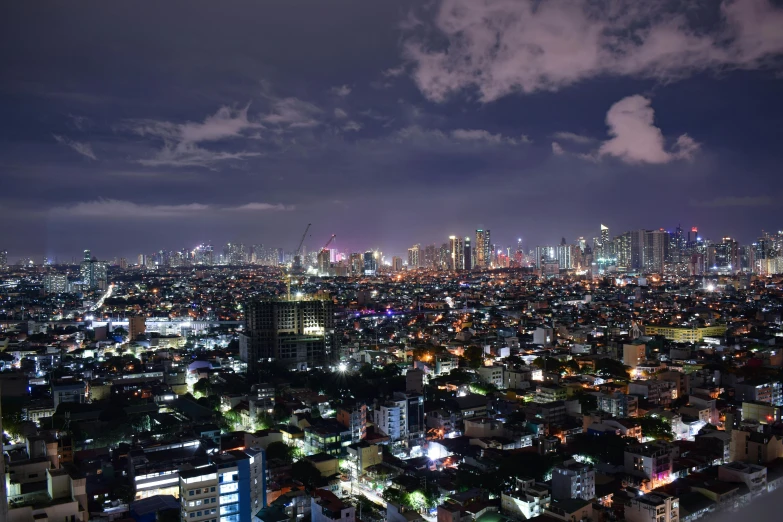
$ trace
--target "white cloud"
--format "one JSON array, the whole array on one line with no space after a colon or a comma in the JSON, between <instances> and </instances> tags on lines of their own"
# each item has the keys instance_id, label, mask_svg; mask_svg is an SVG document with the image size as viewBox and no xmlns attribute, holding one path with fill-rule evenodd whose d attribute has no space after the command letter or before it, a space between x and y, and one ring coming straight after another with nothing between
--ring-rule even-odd
<instances>
[{"instance_id":1,"label":"white cloud","mask_svg":"<svg viewBox=\"0 0 783 522\"><path fill-rule=\"evenodd\" d=\"M66 137L59 135L53 135L54 139L59 143L66 145L78 153L92 160L98 160L92 149L91 144L84 142L80 142L74 141Z\"/></svg>"},{"instance_id":2,"label":"white cloud","mask_svg":"<svg viewBox=\"0 0 783 522\"><path fill-rule=\"evenodd\" d=\"M347 96L351 93L352 89L347 85L340 85L342 86L337 86L332 88L330 91L333 94L343 97Z\"/></svg>"},{"instance_id":3,"label":"white cloud","mask_svg":"<svg viewBox=\"0 0 783 522\"><path fill-rule=\"evenodd\" d=\"M552 141L551 146L553 154L558 155L564 155L565 151L561 145L557 142Z\"/></svg>"},{"instance_id":4,"label":"white cloud","mask_svg":"<svg viewBox=\"0 0 783 522\"><path fill-rule=\"evenodd\" d=\"M137 160L141 164L147 166L171 166L186 167L191 166L210 167L219 162L229 160L237 160L260 155L254 152L216 152L198 146L199 143L227 140L246 136L245 131L263 129L264 125L249 120L248 116L249 104L240 109L223 106L213 115L207 116L203 122L193 122L177 123L154 120L135 120L130 123L130 128L139 135L155 137L163 140L163 146L153 157Z\"/></svg>"},{"instance_id":5,"label":"white cloud","mask_svg":"<svg viewBox=\"0 0 783 522\"><path fill-rule=\"evenodd\" d=\"M344 119L348 117L348 114L343 110L339 108L335 108L334 111L334 116L339 119Z\"/></svg>"},{"instance_id":6,"label":"white cloud","mask_svg":"<svg viewBox=\"0 0 783 522\"><path fill-rule=\"evenodd\" d=\"M311 103L292 97L277 99L273 104L272 111L263 118L264 122L292 128L309 128L317 126L321 123L316 117L322 112L320 108Z\"/></svg>"},{"instance_id":7,"label":"white cloud","mask_svg":"<svg viewBox=\"0 0 783 522\"><path fill-rule=\"evenodd\" d=\"M276 204L257 202L249 203L235 207L226 208L223 210L234 211L248 212L263 211L289 211L294 210L295 207L290 205Z\"/></svg>"},{"instance_id":8,"label":"white cloud","mask_svg":"<svg viewBox=\"0 0 783 522\"><path fill-rule=\"evenodd\" d=\"M208 211L210 206L196 203L180 205L161 205L139 204L127 201L111 199L100 199L95 201L81 202L71 206L56 207L52 210L53 214L73 217L132 218L157 218L174 217Z\"/></svg>"},{"instance_id":9,"label":"white cloud","mask_svg":"<svg viewBox=\"0 0 783 522\"><path fill-rule=\"evenodd\" d=\"M405 67L406 66L402 65L398 67L389 68L382 72L383 77L396 77L400 76L405 73Z\"/></svg>"},{"instance_id":10,"label":"white cloud","mask_svg":"<svg viewBox=\"0 0 783 522\"><path fill-rule=\"evenodd\" d=\"M580 144L586 144L591 143L595 141L593 138L586 136L570 132L555 132L552 137L562 141L568 141Z\"/></svg>"},{"instance_id":11,"label":"white cloud","mask_svg":"<svg viewBox=\"0 0 783 522\"><path fill-rule=\"evenodd\" d=\"M165 205L143 204L127 201L112 199L99 199L94 201L82 202L69 206L63 206L52 209L51 214L67 217L109 218L120 219L168 218L188 216L218 212L230 212L287 211L295 209L289 205L255 202L233 207L222 207L208 204L196 203L173 205Z\"/></svg>"},{"instance_id":12,"label":"white cloud","mask_svg":"<svg viewBox=\"0 0 783 522\"><path fill-rule=\"evenodd\" d=\"M561 0L441 0L431 23L448 46L433 47L430 42L417 36L410 37L404 44L404 55L412 64L413 79L425 96L434 101L443 101L451 94L466 88L475 88L485 103L514 92L553 91L583 80L603 75L633 76L672 81L704 70L749 69L770 65L771 59L783 52L783 9L768 0L722 0L718 10L714 3L693 4L677 7L667 0L611 0L604 2ZM693 25L711 17L719 19L711 28Z\"/></svg>"},{"instance_id":13,"label":"white cloud","mask_svg":"<svg viewBox=\"0 0 783 522\"><path fill-rule=\"evenodd\" d=\"M515 145L521 143L529 143L530 141L528 137L523 135L518 139L503 136L502 134L493 134L486 130L482 129L456 129L451 131L451 136L456 139L462 141L475 141L500 144L503 143L511 144Z\"/></svg>"},{"instance_id":14,"label":"white cloud","mask_svg":"<svg viewBox=\"0 0 783 522\"><path fill-rule=\"evenodd\" d=\"M691 159L700 146L686 134L680 135L671 151L667 151L665 145L665 139L660 129L654 125L654 111L651 106L650 100L640 95L632 95L617 102L607 111L606 122L612 138L602 144L596 153L596 157L609 156L614 156L628 163L638 163L661 164L680 159Z\"/></svg>"},{"instance_id":15,"label":"white cloud","mask_svg":"<svg viewBox=\"0 0 783 522\"><path fill-rule=\"evenodd\" d=\"M360 131L363 126L362 124L353 120L347 122L341 127L345 131Z\"/></svg>"}]
</instances>

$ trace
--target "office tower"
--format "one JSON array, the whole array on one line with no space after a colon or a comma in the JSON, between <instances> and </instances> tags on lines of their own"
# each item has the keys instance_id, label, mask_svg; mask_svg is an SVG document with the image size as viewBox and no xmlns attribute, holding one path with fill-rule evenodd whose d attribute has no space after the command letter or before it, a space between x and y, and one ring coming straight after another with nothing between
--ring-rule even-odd
<instances>
[{"instance_id":1,"label":"office tower","mask_svg":"<svg viewBox=\"0 0 783 522\"><path fill-rule=\"evenodd\" d=\"M629 271L631 268L632 257L631 250L631 232L627 232L615 237L613 241L613 247L615 254L615 265L618 271L623 272ZM605 266L610 266L608 262Z\"/></svg>"},{"instance_id":2,"label":"office tower","mask_svg":"<svg viewBox=\"0 0 783 522\"><path fill-rule=\"evenodd\" d=\"M419 244L417 244L412 247L408 249L408 266L413 269L417 268L421 266L421 249Z\"/></svg>"},{"instance_id":3,"label":"office tower","mask_svg":"<svg viewBox=\"0 0 783 522\"><path fill-rule=\"evenodd\" d=\"M491 239L490 230L476 229L476 241L475 246L476 252L475 256L476 262L476 267L481 268L489 267L491 262L492 254Z\"/></svg>"},{"instance_id":4,"label":"office tower","mask_svg":"<svg viewBox=\"0 0 783 522\"><path fill-rule=\"evenodd\" d=\"M636 230L630 232L631 237L630 254L631 252L629 270L634 271L640 271L644 269L645 255L645 249L647 230Z\"/></svg>"},{"instance_id":5,"label":"office tower","mask_svg":"<svg viewBox=\"0 0 783 522\"><path fill-rule=\"evenodd\" d=\"M726 273L734 273L740 270L741 266L740 257L740 251L738 243L729 237L724 237L720 243L710 246L708 250L708 267L713 271L718 271Z\"/></svg>"},{"instance_id":6,"label":"office tower","mask_svg":"<svg viewBox=\"0 0 783 522\"><path fill-rule=\"evenodd\" d=\"M123 257L124 258L120 258L119 263L119 268L123 270L127 269L128 263L127 264L127 259Z\"/></svg>"},{"instance_id":7,"label":"office tower","mask_svg":"<svg viewBox=\"0 0 783 522\"><path fill-rule=\"evenodd\" d=\"M326 249L322 249L317 256L317 269L320 276L325 276L330 274L331 260L331 252Z\"/></svg>"},{"instance_id":8,"label":"office tower","mask_svg":"<svg viewBox=\"0 0 783 522\"><path fill-rule=\"evenodd\" d=\"M330 362L333 353L334 337L334 305L330 300L274 301L249 301L245 307L245 331L240 336L240 359L247 364L247 373L252 376L257 374L259 361L274 359L292 369L301 370L321 366Z\"/></svg>"},{"instance_id":9,"label":"office tower","mask_svg":"<svg viewBox=\"0 0 783 522\"><path fill-rule=\"evenodd\" d=\"M214 259L214 249L212 245L209 244L205 245L200 245L195 249L193 255L195 264L206 265L213 265L215 260Z\"/></svg>"},{"instance_id":10,"label":"office tower","mask_svg":"<svg viewBox=\"0 0 783 522\"><path fill-rule=\"evenodd\" d=\"M44 290L47 294L67 293L68 283L68 279L66 274L49 274L44 277L43 282Z\"/></svg>"},{"instance_id":11,"label":"office tower","mask_svg":"<svg viewBox=\"0 0 783 522\"><path fill-rule=\"evenodd\" d=\"M698 233L698 228L696 227L692 227L690 231L688 231L687 238L687 244L690 248L691 245L695 245L698 240L699 240Z\"/></svg>"},{"instance_id":12,"label":"office tower","mask_svg":"<svg viewBox=\"0 0 783 522\"><path fill-rule=\"evenodd\" d=\"M350 264L351 274L354 276L358 276L362 274L364 270L364 264L363 257L361 253L351 253L350 256Z\"/></svg>"},{"instance_id":13,"label":"office tower","mask_svg":"<svg viewBox=\"0 0 783 522\"><path fill-rule=\"evenodd\" d=\"M364 275L375 275L378 268L378 265L373 251L366 251L363 256L363 269Z\"/></svg>"},{"instance_id":14,"label":"office tower","mask_svg":"<svg viewBox=\"0 0 783 522\"><path fill-rule=\"evenodd\" d=\"M424 251L423 262L423 266L427 268L434 268L437 263L437 254L438 248L433 244L425 246Z\"/></svg>"},{"instance_id":15,"label":"office tower","mask_svg":"<svg viewBox=\"0 0 783 522\"><path fill-rule=\"evenodd\" d=\"M549 261L553 261L557 259L556 247L548 246L537 246L534 252L536 268L541 269L544 263Z\"/></svg>"},{"instance_id":16,"label":"office tower","mask_svg":"<svg viewBox=\"0 0 783 522\"><path fill-rule=\"evenodd\" d=\"M437 263L437 268L440 270L448 270L450 266L451 260L451 252L448 243L443 243L438 250Z\"/></svg>"},{"instance_id":17,"label":"office tower","mask_svg":"<svg viewBox=\"0 0 783 522\"><path fill-rule=\"evenodd\" d=\"M668 257L670 240L668 231L658 230L648 231L645 235L644 267L647 272L663 273L666 260Z\"/></svg>"},{"instance_id":18,"label":"office tower","mask_svg":"<svg viewBox=\"0 0 783 522\"><path fill-rule=\"evenodd\" d=\"M392 261L392 269L394 272L398 272L402 270L403 263L402 262L402 258L398 256L393 256Z\"/></svg>"},{"instance_id":19,"label":"office tower","mask_svg":"<svg viewBox=\"0 0 783 522\"><path fill-rule=\"evenodd\" d=\"M576 252L579 248L575 245L561 244L556 247L556 258L561 269L572 269L577 267L576 259Z\"/></svg>"},{"instance_id":20,"label":"office tower","mask_svg":"<svg viewBox=\"0 0 783 522\"><path fill-rule=\"evenodd\" d=\"M605 251L601 254L608 257L611 253L605 250L609 248L609 245L611 240L609 227L606 226L602 224L600 226L600 237L602 246Z\"/></svg>"},{"instance_id":21,"label":"office tower","mask_svg":"<svg viewBox=\"0 0 783 522\"><path fill-rule=\"evenodd\" d=\"M146 267L147 263L147 259L145 254L139 254L137 258L137 262L138 266L142 267Z\"/></svg>"},{"instance_id":22,"label":"office tower","mask_svg":"<svg viewBox=\"0 0 783 522\"><path fill-rule=\"evenodd\" d=\"M97 261L91 254L90 250L85 250L83 259L80 265L80 275L83 282L91 289L99 289L104 290L107 286L107 267L105 263Z\"/></svg>"},{"instance_id":23,"label":"office tower","mask_svg":"<svg viewBox=\"0 0 783 522\"><path fill-rule=\"evenodd\" d=\"M575 243L582 253L584 253L587 243L584 237L580 237L576 239Z\"/></svg>"},{"instance_id":24,"label":"office tower","mask_svg":"<svg viewBox=\"0 0 783 522\"><path fill-rule=\"evenodd\" d=\"M462 238L457 236L449 236L449 248L451 253L450 268L454 270L460 270L464 269L464 247Z\"/></svg>"},{"instance_id":25,"label":"office tower","mask_svg":"<svg viewBox=\"0 0 783 522\"><path fill-rule=\"evenodd\" d=\"M464 251L463 258L463 268L466 270L471 270L472 268L473 259L472 255L470 237L466 236L464 240L463 253Z\"/></svg>"},{"instance_id":26,"label":"office tower","mask_svg":"<svg viewBox=\"0 0 783 522\"><path fill-rule=\"evenodd\" d=\"M247 255L245 245L241 243L228 243L224 251L226 262L230 265L242 265L247 263Z\"/></svg>"},{"instance_id":27,"label":"office tower","mask_svg":"<svg viewBox=\"0 0 783 522\"><path fill-rule=\"evenodd\" d=\"M8 252L5 250L0 250L0 268L5 268L8 264Z\"/></svg>"}]
</instances>

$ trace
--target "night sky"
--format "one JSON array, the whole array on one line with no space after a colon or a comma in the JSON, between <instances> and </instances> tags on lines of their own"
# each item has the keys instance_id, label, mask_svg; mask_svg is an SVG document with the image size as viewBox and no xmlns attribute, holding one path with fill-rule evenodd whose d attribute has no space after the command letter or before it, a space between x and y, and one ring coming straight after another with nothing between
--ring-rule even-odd
<instances>
[{"instance_id":1,"label":"night sky","mask_svg":"<svg viewBox=\"0 0 783 522\"><path fill-rule=\"evenodd\" d=\"M0 11L0 245L12 258L50 256L68 259L88 247L101 259L194 246L209 239L218 247L230 240L294 250L307 223L313 222L308 248L318 248L335 232L339 250L358 251L379 247L387 254L400 254L413 243L443 243L450 234L472 235L476 227L490 228L497 246L511 245L521 236L525 248L598 235L599 223L608 224L613 235L634 228L699 227L704 236L715 239L727 235L749 243L765 230L783 229L783 131L783 4L770 0L606 1L444 0L433 2L388 0L178 1L158 2L3 2Z\"/></svg>"}]
</instances>

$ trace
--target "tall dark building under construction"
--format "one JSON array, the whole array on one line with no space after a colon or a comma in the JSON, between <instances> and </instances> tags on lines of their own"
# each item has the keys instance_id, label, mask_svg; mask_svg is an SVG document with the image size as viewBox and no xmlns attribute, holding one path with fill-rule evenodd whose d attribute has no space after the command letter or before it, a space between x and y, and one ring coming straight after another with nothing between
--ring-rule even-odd
<instances>
[{"instance_id":1,"label":"tall dark building under construction","mask_svg":"<svg viewBox=\"0 0 783 522\"><path fill-rule=\"evenodd\" d=\"M292 369L302 370L329 364L336 351L334 345L334 304L328 300L260 300L247 303L245 309L245 331L240 337L240 359L247 364L248 375L257 374L259 363L273 359Z\"/></svg>"}]
</instances>

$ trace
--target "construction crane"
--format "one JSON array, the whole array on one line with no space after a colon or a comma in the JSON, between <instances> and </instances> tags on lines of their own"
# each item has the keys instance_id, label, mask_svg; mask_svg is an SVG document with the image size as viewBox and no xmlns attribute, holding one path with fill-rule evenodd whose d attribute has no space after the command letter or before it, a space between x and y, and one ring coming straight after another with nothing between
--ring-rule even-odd
<instances>
[{"instance_id":1,"label":"construction crane","mask_svg":"<svg viewBox=\"0 0 783 522\"><path fill-rule=\"evenodd\" d=\"M301 254L303 243L311 226L309 222L303 234L299 244L294 254L293 266L292 267L292 273L299 274L303 273L302 258Z\"/></svg>"},{"instance_id":2,"label":"construction crane","mask_svg":"<svg viewBox=\"0 0 783 522\"><path fill-rule=\"evenodd\" d=\"M321 248L322 251L327 250L328 246L333 242L336 237L336 234L332 234L332 235L325 245Z\"/></svg>"},{"instance_id":3,"label":"construction crane","mask_svg":"<svg viewBox=\"0 0 783 522\"><path fill-rule=\"evenodd\" d=\"M287 299L291 301L291 291L292 277L296 275L302 275L304 272L301 253L303 244L312 223L308 223L296 250L294 256L291 268L286 275L287 295Z\"/></svg>"}]
</instances>

